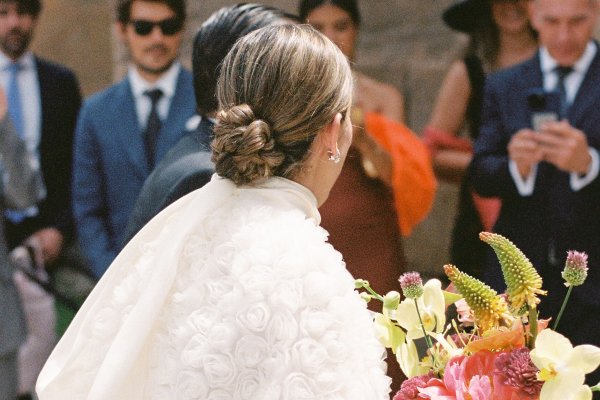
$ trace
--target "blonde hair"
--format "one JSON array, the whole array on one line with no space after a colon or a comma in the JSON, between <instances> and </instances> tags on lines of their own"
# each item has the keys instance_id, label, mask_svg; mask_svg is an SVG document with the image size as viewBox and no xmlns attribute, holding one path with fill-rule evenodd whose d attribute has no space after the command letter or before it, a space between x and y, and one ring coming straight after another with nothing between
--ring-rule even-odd
<instances>
[{"instance_id":1,"label":"blonde hair","mask_svg":"<svg viewBox=\"0 0 600 400\"><path fill-rule=\"evenodd\" d=\"M262 28L243 37L237 42L224 60L217 88L219 107L212 145L213 159L218 174L230 179L239 185L252 183L260 179L275 175L289 177L301 166L316 135L333 120L337 113L345 114L350 109L352 92L352 76L347 60L334 43L308 25L283 25Z\"/></svg>"}]
</instances>

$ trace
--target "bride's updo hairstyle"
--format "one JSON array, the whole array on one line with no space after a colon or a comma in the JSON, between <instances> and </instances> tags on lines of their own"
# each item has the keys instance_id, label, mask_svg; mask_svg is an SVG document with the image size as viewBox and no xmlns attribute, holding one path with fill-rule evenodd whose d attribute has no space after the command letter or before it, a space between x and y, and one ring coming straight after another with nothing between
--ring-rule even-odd
<instances>
[{"instance_id":1,"label":"bride's updo hairstyle","mask_svg":"<svg viewBox=\"0 0 600 400\"><path fill-rule=\"evenodd\" d=\"M352 75L346 58L330 40L307 25L283 25L262 28L243 37L236 43L224 60L217 88L219 107L212 145L213 154L212 158L219 175L230 179L238 185L251 184L271 176L291 177L301 166L316 135L333 120L337 113L344 115L350 109L352 92Z\"/></svg>"}]
</instances>

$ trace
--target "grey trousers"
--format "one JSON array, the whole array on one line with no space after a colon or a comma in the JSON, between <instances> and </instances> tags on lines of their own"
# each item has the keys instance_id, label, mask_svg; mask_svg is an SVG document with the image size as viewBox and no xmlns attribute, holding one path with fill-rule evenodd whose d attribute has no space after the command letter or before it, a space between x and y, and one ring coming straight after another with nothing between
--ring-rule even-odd
<instances>
[{"instance_id":1,"label":"grey trousers","mask_svg":"<svg viewBox=\"0 0 600 400\"><path fill-rule=\"evenodd\" d=\"M15 400L17 393L18 377L17 372L17 351L0 356L0 400Z\"/></svg>"}]
</instances>

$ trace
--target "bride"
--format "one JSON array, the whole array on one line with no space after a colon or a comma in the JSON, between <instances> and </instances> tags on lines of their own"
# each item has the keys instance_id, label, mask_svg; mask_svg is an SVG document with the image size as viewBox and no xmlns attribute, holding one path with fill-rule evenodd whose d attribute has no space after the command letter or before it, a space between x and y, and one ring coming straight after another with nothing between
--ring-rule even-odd
<instances>
[{"instance_id":1,"label":"bride","mask_svg":"<svg viewBox=\"0 0 600 400\"><path fill-rule=\"evenodd\" d=\"M224 61L217 91L220 106L212 148L217 173L209 184L178 201L154 218L125 248L96 287L53 352L38 379L37 389L40 400L74 399L388 399L389 379L384 375L383 349L374 337L370 317L339 254L327 242L327 232L320 228L318 208L326 199L342 167L352 136L348 112L351 105L352 75L345 57L334 44L310 27L286 25L260 29L239 40Z\"/></svg>"}]
</instances>

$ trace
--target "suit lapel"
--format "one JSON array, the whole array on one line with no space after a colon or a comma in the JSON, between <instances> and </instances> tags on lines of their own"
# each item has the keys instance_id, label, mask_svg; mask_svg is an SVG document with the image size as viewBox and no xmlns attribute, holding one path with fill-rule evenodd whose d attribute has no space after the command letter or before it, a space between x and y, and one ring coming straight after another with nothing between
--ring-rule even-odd
<instances>
[{"instance_id":1,"label":"suit lapel","mask_svg":"<svg viewBox=\"0 0 600 400\"><path fill-rule=\"evenodd\" d=\"M590 65L578 91L575 99L568 112L568 118L572 125L576 125L586 113L596 102L600 94L600 48L598 48L598 44L596 44L597 50L595 57Z\"/></svg>"},{"instance_id":2,"label":"suit lapel","mask_svg":"<svg viewBox=\"0 0 600 400\"><path fill-rule=\"evenodd\" d=\"M45 152L46 144L52 141L46 136L52 132L48 127L48 120L47 105L50 101L50 96L54 95L52 89L49 85L49 81L47 71L44 62L37 57L35 57L35 62L38 78L40 97L40 140L39 144L40 152L40 158Z\"/></svg>"},{"instance_id":3,"label":"suit lapel","mask_svg":"<svg viewBox=\"0 0 600 400\"><path fill-rule=\"evenodd\" d=\"M149 174L149 167L147 163L141 129L139 125L135 103L128 78L125 78L119 85L117 94L117 98L121 99L116 106L114 110L114 116L108 116L115 122L112 128L117 137L118 142L128 156L131 165L135 172L144 180Z\"/></svg>"},{"instance_id":4,"label":"suit lapel","mask_svg":"<svg viewBox=\"0 0 600 400\"><path fill-rule=\"evenodd\" d=\"M507 92L507 98L505 99L509 104L507 109L510 110L509 118L506 122L512 133L524 127L531 127L531 111L528 104L528 96L534 92L543 91L543 77L540 66L539 55L537 55L520 65L516 67L515 71L518 71L518 76L515 87Z\"/></svg>"},{"instance_id":5,"label":"suit lapel","mask_svg":"<svg viewBox=\"0 0 600 400\"><path fill-rule=\"evenodd\" d=\"M539 88L543 89L543 74L541 70L539 50L534 57L524 64L525 70L523 77L527 82L530 89Z\"/></svg>"}]
</instances>

